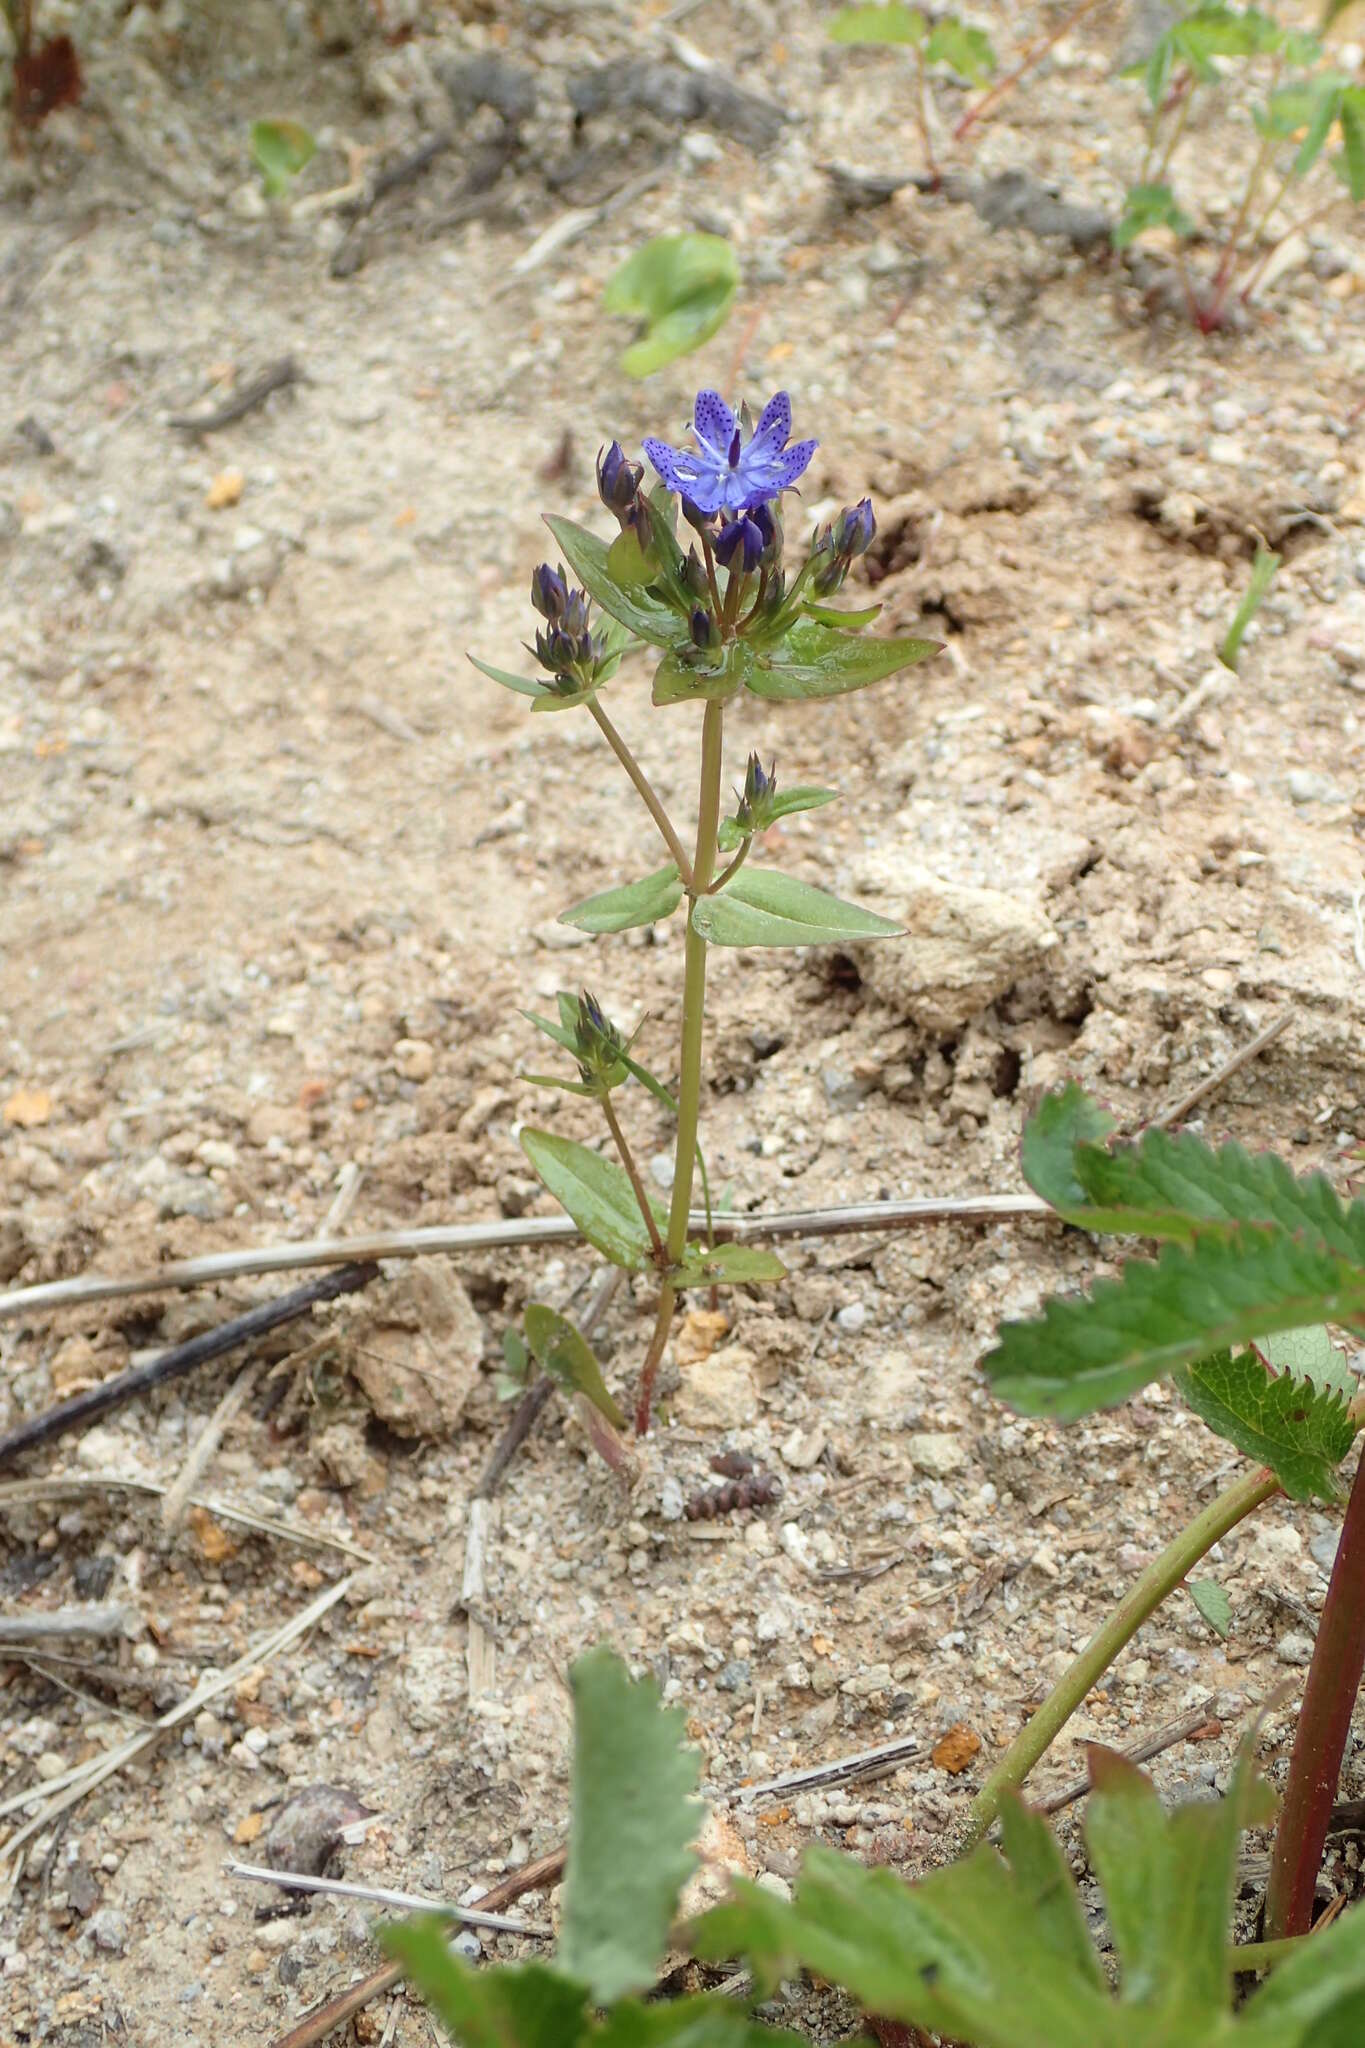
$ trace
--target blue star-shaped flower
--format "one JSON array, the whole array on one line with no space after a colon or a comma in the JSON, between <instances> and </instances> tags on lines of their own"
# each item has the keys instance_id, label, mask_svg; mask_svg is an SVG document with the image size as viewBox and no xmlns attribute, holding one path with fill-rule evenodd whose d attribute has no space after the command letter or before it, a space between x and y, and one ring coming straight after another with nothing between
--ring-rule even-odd
<instances>
[{"instance_id":1,"label":"blue star-shaped flower","mask_svg":"<svg viewBox=\"0 0 1365 2048\"><path fill-rule=\"evenodd\" d=\"M787 446L791 427L791 405L787 392L778 392L765 406L752 436L746 443L732 410L716 391L701 391L695 401L693 427L699 451L679 450L651 437L643 441L645 455L669 489L692 501L701 513L739 512L770 501L795 483L808 466L819 443L812 439Z\"/></svg>"}]
</instances>

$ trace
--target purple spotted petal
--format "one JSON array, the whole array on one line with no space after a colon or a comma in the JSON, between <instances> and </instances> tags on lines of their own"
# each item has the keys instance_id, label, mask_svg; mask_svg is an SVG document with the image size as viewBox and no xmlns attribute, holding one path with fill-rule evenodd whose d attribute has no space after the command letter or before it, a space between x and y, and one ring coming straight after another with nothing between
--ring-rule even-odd
<instances>
[{"instance_id":1,"label":"purple spotted petal","mask_svg":"<svg viewBox=\"0 0 1365 2048\"><path fill-rule=\"evenodd\" d=\"M791 407L789 395L781 390L771 398L763 409L749 446L752 455L774 456L784 447L791 430Z\"/></svg>"},{"instance_id":2,"label":"purple spotted petal","mask_svg":"<svg viewBox=\"0 0 1365 2048\"><path fill-rule=\"evenodd\" d=\"M714 465L689 451L675 449L651 436L643 441L644 451L651 464L669 489L681 495L695 496L695 490L702 477L709 474Z\"/></svg>"},{"instance_id":3,"label":"purple spotted petal","mask_svg":"<svg viewBox=\"0 0 1365 2048\"><path fill-rule=\"evenodd\" d=\"M694 430L700 443L719 460L728 460L728 452L735 433L735 415L720 394L712 390L703 390L697 394L694 411Z\"/></svg>"},{"instance_id":4,"label":"purple spotted petal","mask_svg":"<svg viewBox=\"0 0 1365 2048\"><path fill-rule=\"evenodd\" d=\"M792 486L808 467L819 444L817 440L811 439L788 446L780 455L762 459L752 465L749 474L754 485L756 497L771 497Z\"/></svg>"}]
</instances>

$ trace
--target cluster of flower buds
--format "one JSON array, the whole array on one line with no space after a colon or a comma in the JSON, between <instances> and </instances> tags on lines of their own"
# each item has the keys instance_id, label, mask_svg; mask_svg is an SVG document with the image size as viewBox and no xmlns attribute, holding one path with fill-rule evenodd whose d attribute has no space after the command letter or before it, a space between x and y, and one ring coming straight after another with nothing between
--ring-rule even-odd
<instances>
[{"instance_id":1,"label":"cluster of flower buds","mask_svg":"<svg viewBox=\"0 0 1365 2048\"><path fill-rule=\"evenodd\" d=\"M812 544L812 588L821 597L835 593L844 582L854 559L867 551L875 535L876 523L870 499L864 498L855 506L846 508L831 525L817 531Z\"/></svg>"},{"instance_id":2,"label":"cluster of flower buds","mask_svg":"<svg viewBox=\"0 0 1365 2048\"><path fill-rule=\"evenodd\" d=\"M608 1019L595 996L583 989L579 994L578 1011L574 1026L574 1052L583 1082L588 1086L605 1090L618 1085L625 1076L622 1061L628 1043L613 1023Z\"/></svg>"},{"instance_id":3,"label":"cluster of flower buds","mask_svg":"<svg viewBox=\"0 0 1365 2048\"><path fill-rule=\"evenodd\" d=\"M746 835L763 831L773 820L777 788L775 760L765 772L758 752L751 752L748 759L743 792L737 792L736 823Z\"/></svg>"},{"instance_id":4,"label":"cluster of flower buds","mask_svg":"<svg viewBox=\"0 0 1365 2048\"><path fill-rule=\"evenodd\" d=\"M596 469L599 496L603 504L616 518L623 532L633 530L642 549L648 549L652 541L652 527L642 487L644 471L642 465L628 460L618 441L613 441L607 449L599 452Z\"/></svg>"},{"instance_id":5,"label":"cluster of flower buds","mask_svg":"<svg viewBox=\"0 0 1365 2048\"><path fill-rule=\"evenodd\" d=\"M556 689L566 694L588 688L596 678L605 653L605 637L592 632L589 625L589 600L584 590L571 588L565 570L541 563L532 574L531 601L537 612L547 621L547 629L537 629L534 651L542 666L553 676Z\"/></svg>"}]
</instances>

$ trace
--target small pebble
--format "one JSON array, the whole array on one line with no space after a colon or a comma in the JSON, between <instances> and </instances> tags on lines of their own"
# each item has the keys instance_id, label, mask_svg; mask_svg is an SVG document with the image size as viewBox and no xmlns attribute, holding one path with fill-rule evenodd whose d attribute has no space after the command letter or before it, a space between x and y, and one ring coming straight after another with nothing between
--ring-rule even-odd
<instances>
[{"instance_id":1,"label":"small pebble","mask_svg":"<svg viewBox=\"0 0 1365 2048\"><path fill-rule=\"evenodd\" d=\"M858 1334L866 1326L868 1318L867 1310L861 1302L852 1302L840 1309L834 1319L837 1329L846 1334Z\"/></svg>"},{"instance_id":2,"label":"small pebble","mask_svg":"<svg viewBox=\"0 0 1365 2048\"><path fill-rule=\"evenodd\" d=\"M1276 1657L1282 1663L1293 1666L1306 1666L1311 1662L1314 1645L1313 1640L1306 1632L1292 1631L1285 1634L1276 1645Z\"/></svg>"}]
</instances>

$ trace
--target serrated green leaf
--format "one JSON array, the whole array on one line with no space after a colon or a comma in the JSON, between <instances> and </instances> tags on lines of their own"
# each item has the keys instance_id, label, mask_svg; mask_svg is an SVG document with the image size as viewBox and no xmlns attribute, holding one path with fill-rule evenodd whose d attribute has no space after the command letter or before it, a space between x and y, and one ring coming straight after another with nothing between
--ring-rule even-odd
<instances>
[{"instance_id":1,"label":"serrated green leaf","mask_svg":"<svg viewBox=\"0 0 1365 2048\"><path fill-rule=\"evenodd\" d=\"M999 1343L983 1363L998 1397L1021 1412L1071 1420L1129 1398L1154 1379L1210 1354L1319 1319L1346 1321L1365 1314L1365 1264L1349 1264L1322 1247L1261 1226L1240 1225L1230 1231L1205 1233L1189 1248L1169 1243L1156 1263L1131 1260L1117 1280L1101 1279L1088 1297L1048 1301L1041 1319L1003 1324Z\"/></svg>"},{"instance_id":2,"label":"serrated green leaf","mask_svg":"<svg viewBox=\"0 0 1365 2048\"><path fill-rule=\"evenodd\" d=\"M595 934L614 933L655 923L669 917L681 902L684 891L675 866L670 864L630 884L599 893L572 906L559 914L557 922Z\"/></svg>"},{"instance_id":3,"label":"serrated green leaf","mask_svg":"<svg viewBox=\"0 0 1365 2048\"><path fill-rule=\"evenodd\" d=\"M829 40L846 45L916 46L924 40L928 26L925 16L919 9L897 4L851 6L842 9L832 17L827 26Z\"/></svg>"},{"instance_id":4,"label":"serrated green leaf","mask_svg":"<svg viewBox=\"0 0 1365 2048\"><path fill-rule=\"evenodd\" d=\"M1356 1435L1342 1395L1334 1390L1322 1391L1288 1374L1270 1375L1256 1352L1219 1352L1176 1372L1176 1384L1185 1402L1218 1434L1249 1457L1273 1470L1286 1494L1295 1499L1321 1498L1332 1502L1340 1496L1333 1475Z\"/></svg>"},{"instance_id":5,"label":"serrated green leaf","mask_svg":"<svg viewBox=\"0 0 1365 2048\"><path fill-rule=\"evenodd\" d=\"M487 663L470 653L467 658L481 673L508 689L520 695L536 698L549 693L549 687L547 683L506 671Z\"/></svg>"},{"instance_id":6,"label":"serrated green leaf","mask_svg":"<svg viewBox=\"0 0 1365 2048\"><path fill-rule=\"evenodd\" d=\"M1284 1332L1259 1340L1255 1348L1276 1372L1294 1375L1320 1390L1336 1392L1349 1401L1361 1390L1344 1354L1334 1343L1324 1325L1315 1325L1300 1330Z\"/></svg>"},{"instance_id":7,"label":"serrated green leaf","mask_svg":"<svg viewBox=\"0 0 1365 2048\"><path fill-rule=\"evenodd\" d=\"M689 647L671 649L664 656L655 672L651 699L657 708L681 702L729 699L744 684L754 687L755 658L752 647L741 638L725 643L711 655L702 655Z\"/></svg>"},{"instance_id":8,"label":"serrated green leaf","mask_svg":"<svg viewBox=\"0 0 1365 2048\"><path fill-rule=\"evenodd\" d=\"M797 786L783 791L769 803L768 818L763 829L788 816L820 808L836 800L839 792L815 787ZM733 817L721 822L716 843L721 851L733 852L748 835Z\"/></svg>"},{"instance_id":9,"label":"serrated green leaf","mask_svg":"<svg viewBox=\"0 0 1365 2048\"><path fill-rule=\"evenodd\" d=\"M692 928L709 943L726 946L802 946L904 935L901 925L834 897L809 884L772 871L742 868L719 895L698 897L692 911Z\"/></svg>"},{"instance_id":10,"label":"serrated green leaf","mask_svg":"<svg viewBox=\"0 0 1365 2048\"><path fill-rule=\"evenodd\" d=\"M674 1284L679 1287L727 1284L765 1284L785 1278L788 1269L777 1255L755 1246L726 1242L711 1248L691 1245L674 1273Z\"/></svg>"},{"instance_id":11,"label":"serrated green leaf","mask_svg":"<svg viewBox=\"0 0 1365 2048\"><path fill-rule=\"evenodd\" d=\"M530 1303L524 1314L524 1327L531 1350L544 1371L566 1390L581 1392L617 1429L625 1428L625 1416L607 1388L591 1346L570 1320L544 1304Z\"/></svg>"},{"instance_id":12,"label":"serrated green leaf","mask_svg":"<svg viewBox=\"0 0 1365 2048\"><path fill-rule=\"evenodd\" d=\"M590 596L619 622L644 641L667 647L678 636L678 619L670 607L647 592L628 589L617 582L607 566L608 546L588 530L568 519L547 514L546 522L565 558Z\"/></svg>"},{"instance_id":13,"label":"serrated green leaf","mask_svg":"<svg viewBox=\"0 0 1365 2048\"><path fill-rule=\"evenodd\" d=\"M263 189L268 197L280 197L286 194L293 180L310 162L316 151L316 140L304 126L294 120L257 120L250 125L249 136L251 154L261 174Z\"/></svg>"},{"instance_id":14,"label":"serrated green leaf","mask_svg":"<svg viewBox=\"0 0 1365 2048\"><path fill-rule=\"evenodd\" d=\"M589 2027L584 1986L539 1963L477 1971L449 1949L450 1924L431 1916L384 1927L381 1937L385 1950L399 1961L451 2037L464 2048L576 2048L588 2038Z\"/></svg>"},{"instance_id":15,"label":"serrated green leaf","mask_svg":"<svg viewBox=\"0 0 1365 2048\"><path fill-rule=\"evenodd\" d=\"M685 1717L681 1710L662 1710L653 1680L631 1681L619 1659L603 1647L579 1659L570 1672L575 1725L570 1832L559 1956L566 1973L587 1983L594 2002L604 2005L652 1984L681 1892L699 1861L692 1845L701 1814L693 1795L701 1772L699 1753L683 1744Z\"/></svg>"},{"instance_id":16,"label":"serrated green leaf","mask_svg":"<svg viewBox=\"0 0 1365 2048\"><path fill-rule=\"evenodd\" d=\"M966 25L955 17L947 16L935 21L925 45L925 61L931 64L942 63L971 84L980 85L994 72L996 62L994 50L989 37L984 31Z\"/></svg>"},{"instance_id":17,"label":"serrated green leaf","mask_svg":"<svg viewBox=\"0 0 1365 2048\"><path fill-rule=\"evenodd\" d=\"M622 355L622 367L629 376L642 378L701 345L717 331L727 317L740 280L738 260L730 243L720 236L701 233L657 235L626 259L609 280L602 299L606 310L643 321L646 332Z\"/></svg>"},{"instance_id":18,"label":"serrated green leaf","mask_svg":"<svg viewBox=\"0 0 1365 2048\"><path fill-rule=\"evenodd\" d=\"M646 2004L631 2000L618 2002L610 2011L593 2037L593 2048L810 2048L805 2038L753 2020L736 2000L712 1992Z\"/></svg>"},{"instance_id":19,"label":"serrated green leaf","mask_svg":"<svg viewBox=\"0 0 1365 2048\"><path fill-rule=\"evenodd\" d=\"M1130 188L1125 196L1124 210L1113 231L1112 239L1115 247L1121 249L1128 247L1142 234L1153 227L1166 227L1182 238L1193 232L1194 222L1179 204L1169 185L1139 184Z\"/></svg>"},{"instance_id":20,"label":"serrated green leaf","mask_svg":"<svg viewBox=\"0 0 1365 2048\"><path fill-rule=\"evenodd\" d=\"M1029 1186L1067 1220L1095 1230L1102 1226L1094 1219L1094 1204L1075 1172L1075 1150L1081 1143L1102 1144L1116 1128L1115 1119L1073 1081L1045 1095L1024 1127L1021 1150L1023 1174Z\"/></svg>"},{"instance_id":21,"label":"serrated green leaf","mask_svg":"<svg viewBox=\"0 0 1365 2048\"><path fill-rule=\"evenodd\" d=\"M744 682L755 695L772 701L809 701L853 692L885 679L940 652L942 643L908 638L864 640L808 619L794 625L776 649L762 653Z\"/></svg>"},{"instance_id":22,"label":"serrated green leaf","mask_svg":"<svg viewBox=\"0 0 1365 2048\"><path fill-rule=\"evenodd\" d=\"M1231 1602L1225 1590L1213 1580L1191 1580L1186 1582L1186 1590L1201 1616L1220 1639L1227 1640L1231 1633Z\"/></svg>"},{"instance_id":23,"label":"serrated green leaf","mask_svg":"<svg viewBox=\"0 0 1365 2048\"><path fill-rule=\"evenodd\" d=\"M549 1132L527 1128L520 1133L521 1145L541 1181L562 1205L586 1239L614 1263L634 1272L652 1264L650 1239L628 1177L619 1166L578 1143Z\"/></svg>"}]
</instances>

